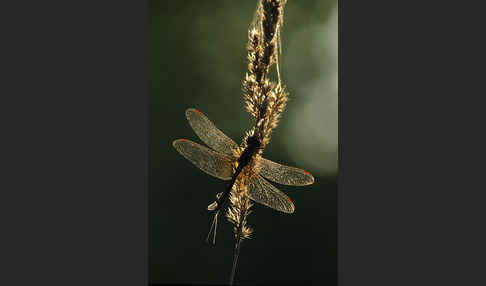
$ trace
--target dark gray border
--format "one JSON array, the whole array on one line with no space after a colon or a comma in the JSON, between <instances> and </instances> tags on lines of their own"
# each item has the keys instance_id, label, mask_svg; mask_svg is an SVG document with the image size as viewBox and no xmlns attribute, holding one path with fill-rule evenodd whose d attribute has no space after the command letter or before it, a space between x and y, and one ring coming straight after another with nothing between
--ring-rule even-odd
<instances>
[{"instance_id":1,"label":"dark gray border","mask_svg":"<svg viewBox=\"0 0 486 286\"><path fill-rule=\"evenodd\" d=\"M23 1L8 7L2 6L2 31L2 122L7 125L2 129L2 193L9 197L2 198L1 265L0 285L147 285L148 249L147 194L147 69L145 61L147 50L146 22L147 10L145 1Z\"/></svg>"},{"instance_id":2,"label":"dark gray border","mask_svg":"<svg viewBox=\"0 0 486 286\"><path fill-rule=\"evenodd\" d=\"M339 29L340 33L340 72L339 113L340 151L338 197L338 285L486 285L484 270L485 241L484 226L485 211L484 188L484 138L484 104L471 101L484 96L484 46L476 36L483 33L484 21L479 8L472 8L465 4L416 2L362 1L340 1Z\"/></svg>"}]
</instances>

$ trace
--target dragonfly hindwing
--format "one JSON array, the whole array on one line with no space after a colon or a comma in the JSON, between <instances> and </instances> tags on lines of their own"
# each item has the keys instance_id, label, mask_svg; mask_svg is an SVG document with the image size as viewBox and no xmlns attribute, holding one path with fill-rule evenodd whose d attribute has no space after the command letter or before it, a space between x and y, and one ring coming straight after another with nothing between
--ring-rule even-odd
<instances>
[{"instance_id":1,"label":"dragonfly hindwing","mask_svg":"<svg viewBox=\"0 0 486 286\"><path fill-rule=\"evenodd\" d=\"M277 210L287 213L293 213L295 208L292 202L289 197L279 190L274 186L259 175L256 175L250 183L249 188L249 194L251 199L256 202Z\"/></svg>"},{"instance_id":2,"label":"dragonfly hindwing","mask_svg":"<svg viewBox=\"0 0 486 286\"><path fill-rule=\"evenodd\" d=\"M210 175L223 180L230 180L232 177L232 165L235 159L230 156L216 152L204 146L186 139L174 140L173 144L174 148L183 156L190 161L200 169Z\"/></svg>"}]
</instances>

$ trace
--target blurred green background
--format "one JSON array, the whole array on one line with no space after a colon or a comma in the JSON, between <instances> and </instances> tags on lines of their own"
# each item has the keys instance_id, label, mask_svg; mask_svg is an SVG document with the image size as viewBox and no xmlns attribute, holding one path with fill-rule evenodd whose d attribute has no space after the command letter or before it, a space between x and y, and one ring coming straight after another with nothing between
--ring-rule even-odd
<instances>
[{"instance_id":1,"label":"blurred green background","mask_svg":"<svg viewBox=\"0 0 486 286\"><path fill-rule=\"evenodd\" d=\"M226 0L198 1L149 1L149 114L149 278L152 283L203 284L223 284L228 282L232 264L234 243L232 225L220 216L216 246L204 243L213 216L205 208L227 184L202 172L175 151L171 144L174 139L185 138L201 143L187 122L184 113L186 108L195 107L201 110L226 134L240 144L245 131L251 127L250 116L245 110L241 87L241 82L247 69L247 30L254 13L257 1L230 1ZM290 100L279 125L272 134L272 138L264 153L265 158L284 164L309 170L316 178L315 184L305 187L276 186L293 200L296 208L294 215L285 214L257 204L252 207L253 212L248 218L248 223L254 230L253 238L242 243L235 284L297 284L336 285L336 267L337 115L337 1L288 1L286 6L282 34L281 76L290 93Z\"/></svg>"}]
</instances>

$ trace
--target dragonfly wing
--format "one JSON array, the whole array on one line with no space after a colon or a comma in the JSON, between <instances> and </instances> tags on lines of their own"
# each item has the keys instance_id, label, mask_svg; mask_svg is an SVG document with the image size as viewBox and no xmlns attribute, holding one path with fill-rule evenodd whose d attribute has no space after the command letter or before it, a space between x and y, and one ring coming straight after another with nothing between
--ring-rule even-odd
<instances>
[{"instance_id":1,"label":"dragonfly wing","mask_svg":"<svg viewBox=\"0 0 486 286\"><path fill-rule=\"evenodd\" d=\"M256 202L277 210L287 213L293 213L295 208L292 202L289 197L279 190L274 186L259 175L256 175L252 180L249 185L249 195L252 200Z\"/></svg>"},{"instance_id":2,"label":"dragonfly wing","mask_svg":"<svg viewBox=\"0 0 486 286\"><path fill-rule=\"evenodd\" d=\"M259 174L268 179L274 182L285 185L300 186L310 185L314 183L314 177L308 172L304 170L293 167L282 165L266 159L262 158L261 163L261 168Z\"/></svg>"},{"instance_id":3,"label":"dragonfly wing","mask_svg":"<svg viewBox=\"0 0 486 286\"><path fill-rule=\"evenodd\" d=\"M174 148L183 156L203 171L208 174L223 180L230 180L232 177L232 163L235 159L230 156L216 152L204 146L186 139L178 139L173 142Z\"/></svg>"},{"instance_id":4,"label":"dragonfly wing","mask_svg":"<svg viewBox=\"0 0 486 286\"><path fill-rule=\"evenodd\" d=\"M237 144L220 130L202 113L198 110L193 108L188 108L185 113L188 121L194 131L203 142L213 149L217 151L221 152L225 154L232 155L234 150L239 147Z\"/></svg>"}]
</instances>

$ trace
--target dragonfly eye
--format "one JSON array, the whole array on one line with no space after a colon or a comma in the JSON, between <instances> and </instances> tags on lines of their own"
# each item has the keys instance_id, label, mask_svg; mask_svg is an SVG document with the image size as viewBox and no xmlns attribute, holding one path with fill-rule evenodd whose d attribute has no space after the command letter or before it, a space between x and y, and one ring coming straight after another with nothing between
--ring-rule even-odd
<instances>
[{"instance_id":1,"label":"dragonfly eye","mask_svg":"<svg viewBox=\"0 0 486 286\"><path fill-rule=\"evenodd\" d=\"M250 146L256 147L254 148L259 149L261 145L261 143L256 136L250 136L249 138L248 136L247 143Z\"/></svg>"}]
</instances>

